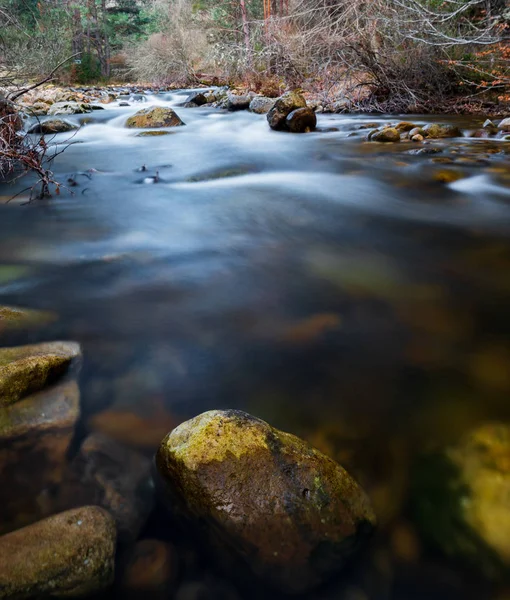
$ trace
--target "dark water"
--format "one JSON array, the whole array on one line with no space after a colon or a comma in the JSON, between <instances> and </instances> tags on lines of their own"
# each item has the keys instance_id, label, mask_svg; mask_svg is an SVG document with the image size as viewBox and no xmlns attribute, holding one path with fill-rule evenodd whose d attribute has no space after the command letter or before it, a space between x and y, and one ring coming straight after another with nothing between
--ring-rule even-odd
<instances>
[{"instance_id":1,"label":"dark water","mask_svg":"<svg viewBox=\"0 0 510 600\"><path fill-rule=\"evenodd\" d=\"M54 165L57 179L78 183L47 202L0 207L0 302L57 312L59 320L38 330L9 338L9 344L58 339L78 340L85 350L81 383L83 430L99 430L150 455L168 428L207 409L228 407L246 410L307 439L349 468L371 495L382 525L362 583L349 598L496 598L499 591L423 548L407 518L407 489L413 456L433 442L454 442L463 431L487 419L508 420L510 383L510 142L463 138L430 143L440 154L412 155L417 144L372 144L364 142L365 124L400 120L381 116L319 116L320 131L303 136L271 132L263 116L201 109L176 109L187 125L161 137L138 137L123 124L141 105L121 109L114 104L92 114ZM149 103L174 104L183 100L183 94L148 96ZM452 120L469 132L483 120L441 117L440 122ZM0 194L9 195L27 185L26 179L15 189L4 187ZM421 124L434 119L417 116L409 119ZM70 134L61 134L52 143L63 144ZM158 183L144 181L158 173Z\"/></svg>"}]
</instances>

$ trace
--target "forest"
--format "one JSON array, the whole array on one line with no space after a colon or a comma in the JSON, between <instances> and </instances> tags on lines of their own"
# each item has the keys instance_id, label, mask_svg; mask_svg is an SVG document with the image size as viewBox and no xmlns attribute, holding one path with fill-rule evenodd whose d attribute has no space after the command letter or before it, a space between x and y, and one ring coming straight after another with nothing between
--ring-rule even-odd
<instances>
[{"instance_id":1,"label":"forest","mask_svg":"<svg viewBox=\"0 0 510 600\"><path fill-rule=\"evenodd\" d=\"M332 100L338 109L415 112L436 110L460 104L476 106L480 100L505 101L508 95L510 50L508 46L509 10L503 0L89 0L1 0L0 9L2 80L41 77L63 61L67 61L58 74L60 82L86 84L128 81L177 86L218 83L242 86L274 96L289 87L300 87Z\"/></svg>"}]
</instances>

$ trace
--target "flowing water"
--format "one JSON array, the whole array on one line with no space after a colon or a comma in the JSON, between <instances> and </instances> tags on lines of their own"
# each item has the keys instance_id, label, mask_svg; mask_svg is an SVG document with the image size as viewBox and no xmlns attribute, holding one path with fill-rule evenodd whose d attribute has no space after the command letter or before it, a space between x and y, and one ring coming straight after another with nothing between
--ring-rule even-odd
<instances>
[{"instance_id":1,"label":"flowing water","mask_svg":"<svg viewBox=\"0 0 510 600\"><path fill-rule=\"evenodd\" d=\"M52 166L58 180L72 184L48 201L0 206L0 303L52 310L59 318L30 333L10 335L9 344L68 338L82 343L84 359L81 377L83 430L99 430L151 456L165 432L181 421L211 408L244 409L287 431L301 435L348 467L371 495L382 525L373 575L360 598L493 598L495 593L489 584L454 567L422 546L413 532L403 550L397 532L408 531L407 491L413 456L432 443L454 443L462 432L487 419L509 420L510 364L510 141L467 138L430 142L438 154L413 154L416 143L378 144L364 142L368 123L398 122L396 117L319 115L319 131L301 136L270 131L264 116L202 108L175 108L187 126L169 130L169 136L141 137L124 122L143 105L135 99L128 108L110 104L102 111L68 118L84 124ZM454 122L468 132L482 124L477 118L405 116L414 122ZM175 106L186 98L186 92L143 95L144 105ZM48 141L62 149L71 134L59 134ZM26 179L0 192L8 196L28 185Z\"/></svg>"}]
</instances>

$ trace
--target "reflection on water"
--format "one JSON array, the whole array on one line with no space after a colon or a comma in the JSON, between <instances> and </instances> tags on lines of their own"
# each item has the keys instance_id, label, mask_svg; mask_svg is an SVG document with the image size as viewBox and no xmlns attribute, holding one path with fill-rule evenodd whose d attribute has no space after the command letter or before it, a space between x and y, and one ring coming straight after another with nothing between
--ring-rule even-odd
<instances>
[{"instance_id":1,"label":"reflection on water","mask_svg":"<svg viewBox=\"0 0 510 600\"><path fill-rule=\"evenodd\" d=\"M375 117L319 116L319 132L302 136L271 132L263 117L251 114L176 108L187 126L158 137L140 137L122 125L139 107L119 108L115 103L93 113L54 165L57 179L72 178L79 184L48 202L27 207L3 206L0 213L0 260L12 271L0 266L0 303L54 310L60 318L31 333L11 333L4 343L25 343L49 339L72 339L83 343L82 397L83 427L99 431L151 455L166 432L181 421L210 408L241 408L307 439L351 470L370 494L382 525L362 590L355 586L352 598L496 598L496 591L483 581L438 558L421 544L407 514L409 475L415 454L433 443L454 443L463 432L486 419L510 419L510 321L507 314L510 297L510 142L461 138L430 143L441 152L414 155L415 144L382 145L365 143L363 125ZM149 96L149 103L177 104L182 94ZM457 119L460 126L472 130L479 125L474 119ZM159 182L149 185L143 180L158 173ZM63 133L53 139L60 149L66 138Z\"/></svg>"}]
</instances>

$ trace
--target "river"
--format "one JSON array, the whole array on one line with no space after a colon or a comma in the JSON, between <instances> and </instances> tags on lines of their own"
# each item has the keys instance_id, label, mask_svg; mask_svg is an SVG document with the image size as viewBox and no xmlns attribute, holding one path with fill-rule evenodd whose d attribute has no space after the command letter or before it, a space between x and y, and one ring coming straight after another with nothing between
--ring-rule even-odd
<instances>
[{"instance_id":1,"label":"river","mask_svg":"<svg viewBox=\"0 0 510 600\"><path fill-rule=\"evenodd\" d=\"M167 429L209 408L241 408L308 440L336 458L358 478L371 495L382 525L377 574L360 597L372 600L418 598L494 598L490 584L462 571L422 547L394 553L394 528L407 528L407 485L413 457L432 442L452 443L466 430L486 419L509 420L510 364L510 141L463 138L431 142L438 154L413 154L416 143L382 144L364 142L368 123L398 122L399 117L375 115L319 115L317 132L301 135L270 131L264 115L180 107L188 91L145 95L121 108L116 101L101 111L67 118L85 124L72 136L60 133L50 141L60 147L72 143L53 163L56 179L73 184L48 200L0 206L0 303L54 311L59 319L30 333L12 334L10 344L67 338L82 343L84 358L81 379L83 428L104 432L150 456ZM137 131L123 127L128 116L149 105L173 106L186 124L161 137L137 137ZM405 116L414 123L454 122L468 134L484 121L475 117ZM24 179L0 195L21 190L28 182Z\"/></svg>"}]
</instances>

